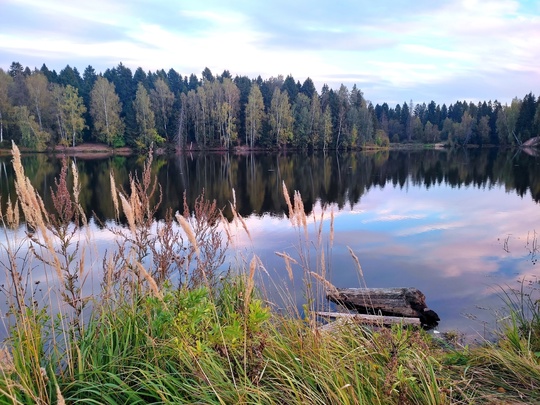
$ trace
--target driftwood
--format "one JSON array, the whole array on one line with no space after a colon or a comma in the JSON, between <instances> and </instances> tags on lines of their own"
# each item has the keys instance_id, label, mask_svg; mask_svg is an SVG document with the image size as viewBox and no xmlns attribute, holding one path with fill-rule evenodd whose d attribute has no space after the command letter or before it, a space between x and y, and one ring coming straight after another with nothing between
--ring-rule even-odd
<instances>
[{"instance_id":1,"label":"driftwood","mask_svg":"<svg viewBox=\"0 0 540 405\"><path fill-rule=\"evenodd\" d=\"M435 327L440 319L436 313L427 307L424 294L415 288L340 288L327 292L328 299L347 308L355 310L361 314L397 317L407 317L418 318L422 325L429 328Z\"/></svg>"},{"instance_id":2,"label":"driftwood","mask_svg":"<svg viewBox=\"0 0 540 405\"><path fill-rule=\"evenodd\" d=\"M385 326L390 326L396 324L403 324L420 326L421 324L419 318L411 317L380 316L378 315L356 314L345 313L331 312L325 312L317 311L316 315L327 318L341 319L347 319L356 322L366 324L380 325Z\"/></svg>"}]
</instances>

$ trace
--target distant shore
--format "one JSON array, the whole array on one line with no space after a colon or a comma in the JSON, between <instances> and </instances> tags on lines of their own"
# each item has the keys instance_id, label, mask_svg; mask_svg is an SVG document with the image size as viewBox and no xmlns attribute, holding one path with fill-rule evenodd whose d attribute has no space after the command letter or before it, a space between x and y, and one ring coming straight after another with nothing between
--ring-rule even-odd
<instances>
[{"instance_id":1,"label":"distant shore","mask_svg":"<svg viewBox=\"0 0 540 405\"><path fill-rule=\"evenodd\" d=\"M138 153L136 150L128 146L117 148L112 147L102 143L93 143L89 142L73 146L57 146L48 148L44 151L36 151L20 147L21 153L42 153L84 157L99 158L113 156L128 156ZM356 149L351 149L355 151L399 150L416 149L445 149L455 147L443 142L427 144L412 142L410 143L391 143L385 146L381 146L372 144L368 144ZM236 154L258 153L265 152L292 152L305 150L301 149L287 147L282 149L257 147L250 148L244 145L234 147L229 151ZM201 149L191 146L176 152L227 152L227 149L219 148ZM11 147L7 147L7 141L0 148L0 155L7 155L11 154ZM539 144L538 138L534 138L534 142L530 142L522 145L522 148L528 147L532 149ZM159 148L154 150L155 153L160 155L168 153L164 148ZM478 145L467 145L466 148L478 148ZM482 147L496 147L496 145L485 145ZM327 149L328 152L336 149Z\"/></svg>"}]
</instances>

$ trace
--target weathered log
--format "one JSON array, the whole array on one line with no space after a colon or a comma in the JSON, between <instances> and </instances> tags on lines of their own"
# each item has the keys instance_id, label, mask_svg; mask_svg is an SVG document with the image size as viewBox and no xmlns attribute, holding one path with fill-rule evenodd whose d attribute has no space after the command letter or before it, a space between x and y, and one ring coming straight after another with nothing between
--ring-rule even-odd
<instances>
[{"instance_id":1,"label":"weathered log","mask_svg":"<svg viewBox=\"0 0 540 405\"><path fill-rule=\"evenodd\" d=\"M316 315L327 318L338 318L349 319L356 322L366 324L379 325L388 326L396 324L403 324L420 326L421 324L420 319L416 317L407 317L385 316L362 314L341 313L335 312L328 312L316 311Z\"/></svg>"},{"instance_id":2,"label":"weathered log","mask_svg":"<svg viewBox=\"0 0 540 405\"><path fill-rule=\"evenodd\" d=\"M420 319L421 324L430 327L435 327L440 319L436 313L427 307L424 294L415 288L339 288L335 290L327 292L327 298L334 302L347 308L355 310L361 314L382 315L404 317L415 317Z\"/></svg>"}]
</instances>

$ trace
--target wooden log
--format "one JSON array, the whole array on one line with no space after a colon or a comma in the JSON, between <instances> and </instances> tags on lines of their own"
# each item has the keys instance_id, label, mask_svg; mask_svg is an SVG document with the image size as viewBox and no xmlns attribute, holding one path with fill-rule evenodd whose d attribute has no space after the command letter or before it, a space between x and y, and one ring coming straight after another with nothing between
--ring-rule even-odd
<instances>
[{"instance_id":1,"label":"wooden log","mask_svg":"<svg viewBox=\"0 0 540 405\"><path fill-rule=\"evenodd\" d=\"M318 311L314 313L320 317L333 318L349 319L356 322L360 323L376 325L381 325L388 326L396 324L401 324L421 326L420 319L415 317L406 317L384 316L375 315L359 314L342 313L334 312L326 312Z\"/></svg>"},{"instance_id":2,"label":"wooden log","mask_svg":"<svg viewBox=\"0 0 540 405\"><path fill-rule=\"evenodd\" d=\"M435 327L440 319L436 313L427 307L424 294L415 288L340 288L327 292L328 299L347 308L355 310L362 314L404 317L412 317L419 318L422 325L430 327Z\"/></svg>"}]
</instances>

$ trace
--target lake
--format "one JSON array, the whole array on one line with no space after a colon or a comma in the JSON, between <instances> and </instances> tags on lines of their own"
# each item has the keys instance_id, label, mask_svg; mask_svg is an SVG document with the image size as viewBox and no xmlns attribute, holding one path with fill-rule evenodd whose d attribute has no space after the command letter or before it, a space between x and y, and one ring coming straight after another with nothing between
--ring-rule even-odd
<instances>
[{"instance_id":1,"label":"lake","mask_svg":"<svg viewBox=\"0 0 540 405\"><path fill-rule=\"evenodd\" d=\"M162 187L163 202L156 216L163 218L167 207L181 211L184 190L189 204L204 190L207 199L216 199L219 207L225 207L235 199L238 212L245 218L252 239L240 232L229 254L232 264L248 260L254 252L259 256L267 272L261 277L272 297L277 289L286 288L297 306L304 300L300 268L295 269L295 282L290 282L283 260L274 252L286 252L297 259L299 249L305 251L304 231L293 226L286 215L288 209L281 189L284 182L292 197L294 189L300 192L308 219L309 239L316 242L318 232L312 220L322 221L324 239L321 245L325 253L329 280L338 287L416 287L425 294L428 306L440 315L439 331L458 329L472 338L483 338L493 328L502 305L499 295L501 286L520 287L520 280L537 280L540 270L536 265L537 238L540 222L540 158L512 150L486 149L457 149L453 150L398 150L367 152L252 154L196 153L154 158L152 169ZM141 172L145 157L134 156L93 159L89 156L75 158L81 183L81 204L90 217L106 222L114 217L114 208L110 194L109 171L113 170L118 183L128 190L130 173ZM22 156L26 174L50 207L49 190L61 168L61 159L41 154ZM0 158L0 183L1 203L4 208L8 195L14 196L13 173L10 156ZM110 236L92 221L93 232L99 249L110 248ZM358 257L363 274L362 278L348 248ZM316 252L309 250L307 261L314 265ZM332 245L329 239L332 210L334 235ZM230 220L231 212L226 208L225 214Z\"/></svg>"}]
</instances>

